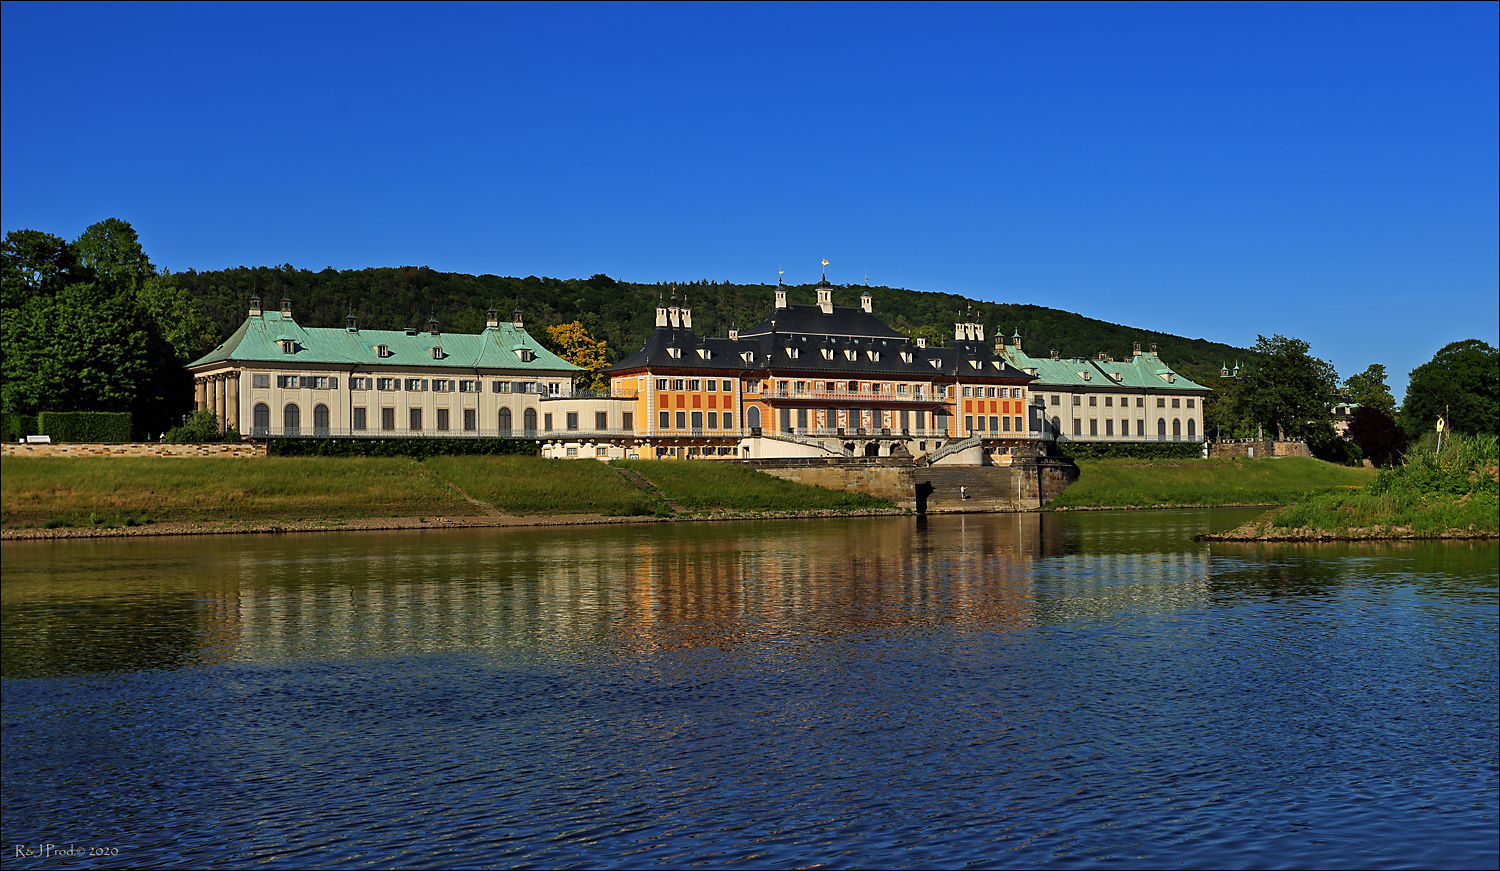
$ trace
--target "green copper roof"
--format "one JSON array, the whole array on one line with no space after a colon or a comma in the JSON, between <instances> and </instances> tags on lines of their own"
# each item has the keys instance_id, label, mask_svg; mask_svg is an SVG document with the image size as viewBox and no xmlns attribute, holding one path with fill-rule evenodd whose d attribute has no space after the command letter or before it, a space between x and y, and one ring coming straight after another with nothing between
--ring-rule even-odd
<instances>
[{"instance_id":1,"label":"green copper roof","mask_svg":"<svg viewBox=\"0 0 1500 871\"><path fill-rule=\"evenodd\" d=\"M1077 389L1087 387L1115 386L1131 389L1146 389L1169 388L1176 390L1210 390L1178 374L1153 354L1140 354L1123 361L1091 360L1072 358L1034 358L1011 345L1003 348L1003 355L1016 367L1028 371L1034 370L1038 380L1032 384L1032 390L1044 390L1050 387Z\"/></svg>"},{"instance_id":2,"label":"green copper roof","mask_svg":"<svg viewBox=\"0 0 1500 871\"><path fill-rule=\"evenodd\" d=\"M276 311L251 316L218 348L188 366L192 369L218 363L266 363L286 367L312 364L355 365L363 364L397 367L439 367L473 369L526 369L552 371L583 371L540 346L524 329L506 321L479 334L440 333L375 330L352 331L339 328L305 328ZM283 353L281 341L295 341L295 353ZM531 361L522 361L519 350L531 350ZM442 348L442 357L434 357L433 348ZM383 345L389 354L383 357L377 351Z\"/></svg>"}]
</instances>

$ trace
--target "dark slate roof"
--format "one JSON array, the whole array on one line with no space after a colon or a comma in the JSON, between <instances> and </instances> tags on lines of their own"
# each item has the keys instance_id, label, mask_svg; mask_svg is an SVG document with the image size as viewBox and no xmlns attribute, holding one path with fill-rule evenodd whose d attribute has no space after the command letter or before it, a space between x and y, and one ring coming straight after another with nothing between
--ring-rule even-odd
<instances>
[{"instance_id":1,"label":"dark slate roof","mask_svg":"<svg viewBox=\"0 0 1500 871\"><path fill-rule=\"evenodd\" d=\"M891 330L888 337L828 334L782 334L779 320L776 334L740 335L735 339L698 337L690 328L657 327L639 351L606 368L609 373L649 368L658 372L673 369L796 377L925 379L934 377L989 378L1030 381L1034 377L1009 364L984 342L959 342L948 348L919 348L906 336ZM816 306L806 306L818 315L824 317ZM857 308L855 313L873 318Z\"/></svg>"},{"instance_id":2,"label":"dark slate roof","mask_svg":"<svg viewBox=\"0 0 1500 871\"><path fill-rule=\"evenodd\" d=\"M847 336L906 340L906 336L883 323L871 313L865 312L862 308L834 306L831 314L825 314L818 305L795 304L774 311L763 321L739 333L743 337L765 335L774 332L778 334Z\"/></svg>"}]
</instances>

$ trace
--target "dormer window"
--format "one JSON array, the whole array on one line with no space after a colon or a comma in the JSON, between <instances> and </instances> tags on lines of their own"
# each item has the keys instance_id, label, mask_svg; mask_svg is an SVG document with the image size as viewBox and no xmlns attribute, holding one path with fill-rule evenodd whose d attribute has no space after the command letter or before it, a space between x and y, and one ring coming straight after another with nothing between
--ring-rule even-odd
<instances>
[{"instance_id":1,"label":"dormer window","mask_svg":"<svg viewBox=\"0 0 1500 871\"><path fill-rule=\"evenodd\" d=\"M388 346L384 344L376 346L375 351L378 358L385 358L391 356L391 352Z\"/></svg>"},{"instance_id":2,"label":"dormer window","mask_svg":"<svg viewBox=\"0 0 1500 871\"><path fill-rule=\"evenodd\" d=\"M982 367L980 361L972 360L968 362L970 363L972 369L978 370Z\"/></svg>"},{"instance_id":3,"label":"dormer window","mask_svg":"<svg viewBox=\"0 0 1500 871\"><path fill-rule=\"evenodd\" d=\"M903 362L907 363L911 363L913 360L913 355L908 352L901 352L901 358Z\"/></svg>"},{"instance_id":4,"label":"dormer window","mask_svg":"<svg viewBox=\"0 0 1500 871\"><path fill-rule=\"evenodd\" d=\"M829 360L834 359L834 353L833 349L827 348L821 349L821 353L824 359Z\"/></svg>"},{"instance_id":5,"label":"dormer window","mask_svg":"<svg viewBox=\"0 0 1500 871\"><path fill-rule=\"evenodd\" d=\"M674 359L680 359L681 355L681 348L669 347L667 350L670 357Z\"/></svg>"},{"instance_id":6,"label":"dormer window","mask_svg":"<svg viewBox=\"0 0 1500 871\"><path fill-rule=\"evenodd\" d=\"M877 362L880 360L880 352L871 350L869 350L866 352L869 360Z\"/></svg>"},{"instance_id":7,"label":"dormer window","mask_svg":"<svg viewBox=\"0 0 1500 871\"><path fill-rule=\"evenodd\" d=\"M934 358L927 361L932 367L932 368L937 369L941 368L941 360Z\"/></svg>"},{"instance_id":8,"label":"dormer window","mask_svg":"<svg viewBox=\"0 0 1500 871\"><path fill-rule=\"evenodd\" d=\"M855 350L847 349L844 352L846 359L850 361L854 361L857 360L857 353Z\"/></svg>"},{"instance_id":9,"label":"dormer window","mask_svg":"<svg viewBox=\"0 0 1500 871\"><path fill-rule=\"evenodd\" d=\"M712 358L712 352L708 349L699 349L698 354L701 359L707 360Z\"/></svg>"},{"instance_id":10,"label":"dormer window","mask_svg":"<svg viewBox=\"0 0 1500 871\"><path fill-rule=\"evenodd\" d=\"M532 349L524 348L514 350L521 362L533 362L535 359L535 354Z\"/></svg>"},{"instance_id":11,"label":"dormer window","mask_svg":"<svg viewBox=\"0 0 1500 871\"><path fill-rule=\"evenodd\" d=\"M792 359L797 359L799 355L799 349L790 347L786 348L787 356Z\"/></svg>"},{"instance_id":12,"label":"dormer window","mask_svg":"<svg viewBox=\"0 0 1500 871\"><path fill-rule=\"evenodd\" d=\"M296 350L296 344L295 340L289 339L281 339L279 343L283 354L293 354Z\"/></svg>"},{"instance_id":13,"label":"dormer window","mask_svg":"<svg viewBox=\"0 0 1500 871\"><path fill-rule=\"evenodd\" d=\"M741 357L744 362L748 363L753 362L754 358L754 353L749 351L741 352Z\"/></svg>"},{"instance_id":14,"label":"dormer window","mask_svg":"<svg viewBox=\"0 0 1500 871\"><path fill-rule=\"evenodd\" d=\"M444 359L446 355L442 348L439 345L430 349L430 352L433 359L438 360Z\"/></svg>"}]
</instances>

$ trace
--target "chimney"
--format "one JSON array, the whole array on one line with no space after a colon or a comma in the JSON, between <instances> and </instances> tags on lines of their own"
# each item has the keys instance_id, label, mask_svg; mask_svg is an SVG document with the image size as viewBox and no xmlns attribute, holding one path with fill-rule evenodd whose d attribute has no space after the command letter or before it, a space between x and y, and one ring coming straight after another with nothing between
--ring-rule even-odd
<instances>
[{"instance_id":1,"label":"chimney","mask_svg":"<svg viewBox=\"0 0 1500 871\"><path fill-rule=\"evenodd\" d=\"M668 311L663 301L659 298L656 310L656 317L655 326L659 328L663 328L668 326Z\"/></svg>"},{"instance_id":2,"label":"chimney","mask_svg":"<svg viewBox=\"0 0 1500 871\"><path fill-rule=\"evenodd\" d=\"M1054 348L1050 350L1050 359L1055 360L1059 360L1059 350Z\"/></svg>"},{"instance_id":3,"label":"chimney","mask_svg":"<svg viewBox=\"0 0 1500 871\"><path fill-rule=\"evenodd\" d=\"M955 323L955 341L961 341L965 340L965 325L961 323Z\"/></svg>"},{"instance_id":4,"label":"chimney","mask_svg":"<svg viewBox=\"0 0 1500 871\"><path fill-rule=\"evenodd\" d=\"M984 324L973 324L975 341L982 342L984 341Z\"/></svg>"},{"instance_id":5,"label":"chimney","mask_svg":"<svg viewBox=\"0 0 1500 871\"><path fill-rule=\"evenodd\" d=\"M869 313L873 313L872 296L867 290L861 297L861 305L864 312Z\"/></svg>"},{"instance_id":6,"label":"chimney","mask_svg":"<svg viewBox=\"0 0 1500 871\"><path fill-rule=\"evenodd\" d=\"M775 308L780 309L785 309L787 306L786 295L786 291L779 287L775 292Z\"/></svg>"},{"instance_id":7,"label":"chimney","mask_svg":"<svg viewBox=\"0 0 1500 871\"><path fill-rule=\"evenodd\" d=\"M730 329L729 332L729 339L732 341L738 341L738 333L737 329Z\"/></svg>"},{"instance_id":8,"label":"chimney","mask_svg":"<svg viewBox=\"0 0 1500 871\"><path fill-rule=\"evenodd\" d=\"M915 340L916 346L920 349L926 349L926 341L925 337L917 337Z\"/></svg>"},{"instance_id":9,"label":"chimney","mask_svg":"<svg viewBox=\"0 0 1500 871\"><path fill-rule=\"evenodd\" d=\"M1132 354L1133 358L1138 357L1142 355L1142 350L1141 343L1137 341L1133 343L1133 350Z\"/></svg>"},{"instance_id":10,"label":"chimney","mask_svg":"<svg viewBox=\"0 0 1500 871\"><path fill-rule=\"evenodd\" d=\"M681 327L685 329L692 329L692 320L691 309L685 305L680 311L680 315Z\"/></svg>"},{"instance_id":11,"label":"chimney","mask_svg":"<svg viewBox=\"0 0 1500 871\"><path fill-rule=\"evenodd\" d=\"M513 312L513 317L512 322L515 327L519 328L523 328L523 317L518 303Z\"/></svg>"},{"instance_id":12,"label":"chimney","mask_svg":"<svg viewBox=\"0 0 1500 871\"><path fill-rule=\"evenodd\" d=\"M281 301L281 316L286 319L290 320L292 319L291 302L288 297L284 296Z\"/></svg>"},{"instance_id":13,"label":"chimney","mask_svg":"<svg viewBox=\"0 0 1500 871\"><path fill-rule=\"evenodd\" d=\"M486 324L486 329L493 329L498 328L499 322L499 311L492 305L486 312L487 317Z\"/></svg>"},{"instance_id":14,"label":"chimney","mask_svg":"<svg viewBox=\"0 0 1500 871\"><path fill-rule=\"evenodd\" d=\"M832 314L833 310L833 304L831 298L831 289L820 287L817 291L819 308L825 315Z\"/></svg>"},{"instance_id":15,"label":"chimney","mask_svg":"<svg viewBox=\"0 0 1500 871\"><path fill-rule=\"evenodd\" d=\"M258 293L254 293L250 299L249 316L254 317L258 317L262 316L262 300Z\"/></svg>"}]
</instances>

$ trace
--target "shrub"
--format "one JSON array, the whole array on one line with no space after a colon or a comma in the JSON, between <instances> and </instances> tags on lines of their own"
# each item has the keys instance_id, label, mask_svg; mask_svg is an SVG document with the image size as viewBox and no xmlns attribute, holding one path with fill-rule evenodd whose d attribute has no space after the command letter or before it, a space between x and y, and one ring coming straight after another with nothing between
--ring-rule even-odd
<instances>
[{"instance_id":1,"label":"shrub","mask_svg":"<svg viewBox=\"0 0 1500 871\"><path fill-rule=\"evenodd\" d=\"M0 418L0 441L8 442L17 441L23 437L39 434L37 426L37 419L35 415L28 415L13 413L4 413Z\"/></svg>"},{"instance_id":2,"label":"shrub","mask_svg":"<svg viewBox=\"0 0 1500 871\"><path fill-rule=\"evenodd\" d=\"M538 456L540 449L536 442L494 438L413 438L391 439L274 439L269 442L269 452L271 456L406 457L421 460L438 456L486 455Z\"/></svg>"},{"instance_id":3,"label":"shrub","mask_svg":"<svg viewBox=\"0 0 1500 871\"><path fill-rule=\"evenodd\" d=\"M1089 443L1058 443L1055 447L1056 452L1062 456L1074 459L1134 459L1151 460L1174 459L1193 459L1202 457L1202 444L1191 442L1167 442L1121 443L1093 442Z\"/></svg>"},{"instance_id":4,"label":"shrub","mask_svg":"<svg viewBox=\"0 0 1500 871\"><path fill-rule=\"evenodd\" d=\"M217 415L212 410L196 410L188 415L182 425L171 429L162 436L162 441L170 443L196 443L230 441L239 441L239 434L233 430L221 432Z\"/></svg>"},{"instance_id":5,"label":"shrub","mask_svg":"<svg viewBox=\"0 0 1500 871\"><path fill-rule=\"evenodd\" d=\"M50 436L54 442L92 443L129 442L132 436L132 415L128 412L42 412L37 417L39 434Z\"/></svg>"}]
</instances>

